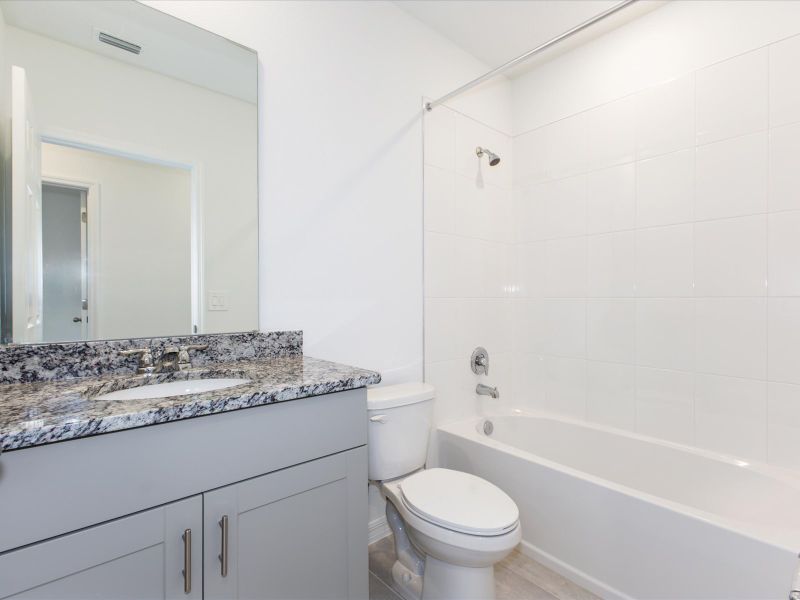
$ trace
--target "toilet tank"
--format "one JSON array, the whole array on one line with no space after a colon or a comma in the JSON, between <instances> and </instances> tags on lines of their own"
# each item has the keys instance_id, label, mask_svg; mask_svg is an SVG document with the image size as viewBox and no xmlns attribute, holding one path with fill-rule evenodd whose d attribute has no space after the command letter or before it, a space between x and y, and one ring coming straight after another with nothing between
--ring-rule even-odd
<instances>
[{"instance_id":1,"label":"toilet tank","mask_svg":"<svg viewBox=\"0 0 800 600\"><path fill-rule=\"evenodd\" d=\"M424 467L427 455L429 435L432 426L433 400L436 392L432 385L422 383L410 383L368 388L368 423L369 479L375 481L394 479Z\"/></svg>"}]
</instances>

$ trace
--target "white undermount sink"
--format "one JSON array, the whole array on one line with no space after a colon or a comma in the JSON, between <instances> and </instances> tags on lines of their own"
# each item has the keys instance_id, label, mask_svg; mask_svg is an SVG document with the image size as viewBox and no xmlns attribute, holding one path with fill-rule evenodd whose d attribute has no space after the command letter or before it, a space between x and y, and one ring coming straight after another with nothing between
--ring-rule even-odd
<instances>
[{"instance_id":1,"label":"white undermount sink","mask_svg":"<svg viewBox=\"0 0 800 600\"><path fill-rule=\"evenodd\" d=\"M224 378L211 378L180 381L141 386L112 392L96 396L96 400L134 400L151 399L194 394L233 387L248 383L250 379Z\"/></svg>"}]
</instances>

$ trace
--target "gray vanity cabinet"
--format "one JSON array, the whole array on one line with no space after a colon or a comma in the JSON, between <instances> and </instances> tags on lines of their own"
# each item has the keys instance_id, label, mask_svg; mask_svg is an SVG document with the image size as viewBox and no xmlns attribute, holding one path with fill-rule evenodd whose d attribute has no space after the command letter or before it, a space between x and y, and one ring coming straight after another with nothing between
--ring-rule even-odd
<instances>
[{"instance_id":1,"label":"gray vanity cabinet","mask_svg":"<svg viewBox=\"0 0 800 600\"><path fill-rule=\"evenodd\" d=\"M361 447L222 488L204 494L205 546L204 550L205 596L206 600L259 600L322 599L329 600L366 597L367 590L366 497L363 474L366 468L366 451Z\"/></svg>"},{"instance_id":2,"label":"gray vanity cabinet","mask_svg":"<svg viewBox=\"0 0 800 600\"><path fill-rule=\"evenodd\" d=\"M75 600L119 600L196 599L221 600L362 599L368 597L367 516L366 390L360 389L280 403L8 452L0 456L0 599ZM184 593L184 534L191 528L191 589Z\"/></svg>"},{"instance_id":3,"label":"gray vanity cabinet","mask_svg":"<svg viewBox=\"0 0 800 600\"><path fill-rule=\"evenodd\" d=\"M116 600L173 600L177 599L198 600L202 598L202 572L198 558L193 559L194 567L184 573L185 561L202 554L202 499L200 495L99 525L0 555L0 598L19 600L85 600L89 599ZM187 537L183 534L188 530L192 533Z\"/></svg>"}]
</instances>

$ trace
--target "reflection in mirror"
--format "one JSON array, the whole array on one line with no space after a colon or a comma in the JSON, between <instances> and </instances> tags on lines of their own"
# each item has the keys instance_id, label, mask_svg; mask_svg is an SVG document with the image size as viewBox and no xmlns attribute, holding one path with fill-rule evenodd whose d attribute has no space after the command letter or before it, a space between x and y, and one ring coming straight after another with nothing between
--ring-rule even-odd
<instances>
[{"instance_id":1,"label":"reflection in mirror","mask_svg":"<svg viewBox=\"0 0 800 600\"><path fill-rule=\"evenodd\" d=\"M257 329L257 60L254 52L131 0L110 2L68 1L19 2L0 1L0 22L2 144L5 177L3 193L2 328L4 342L29 343L243 331Z\"/></svg>"}]
</instances>

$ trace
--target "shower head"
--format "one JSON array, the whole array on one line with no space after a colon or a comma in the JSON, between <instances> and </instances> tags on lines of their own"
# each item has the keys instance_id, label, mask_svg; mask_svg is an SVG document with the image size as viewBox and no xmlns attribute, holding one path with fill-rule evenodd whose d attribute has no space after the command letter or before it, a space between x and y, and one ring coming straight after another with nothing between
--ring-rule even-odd
<instances>
[{"instance_id":1,"label":"shower head","mask_svg":"<svg viewBox=\"0 0 800 600\"><path fill-rule=\"evenodd\" d=\"M476 155L481 158L485 154L488 158L490 166L495 166L500 163L500 157L488 149L480 147L476 147Z\"/></svg>"}]
</instances>

